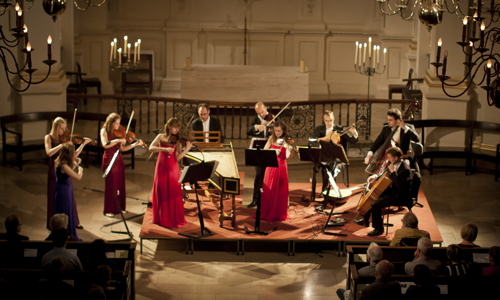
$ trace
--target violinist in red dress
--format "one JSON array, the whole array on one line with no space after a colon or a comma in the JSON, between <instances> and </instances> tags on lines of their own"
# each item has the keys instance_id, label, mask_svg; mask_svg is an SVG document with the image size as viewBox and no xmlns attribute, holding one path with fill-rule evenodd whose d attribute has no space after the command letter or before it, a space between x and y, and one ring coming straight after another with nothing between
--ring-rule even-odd
<instances>
[{"instance_id":1,"label":"violinist in red dress","mask_svg":"<svg viewBox=\"0 0 500 300\"><path fill-rule=\"evenodd\" d=\"M179 181L181 173L179 168L178 161L184 157L191 147L191 142L183 139L180 135L181 122L175 118L170 118L165 125L163 133L158 134L148 149L152 152L158 152L158 159L156 165L152 193L152 210L153 214L152 223L169 228L177 228L181 227L185 224L183 196L181 185Z\"/></svg>"}]
</instances>

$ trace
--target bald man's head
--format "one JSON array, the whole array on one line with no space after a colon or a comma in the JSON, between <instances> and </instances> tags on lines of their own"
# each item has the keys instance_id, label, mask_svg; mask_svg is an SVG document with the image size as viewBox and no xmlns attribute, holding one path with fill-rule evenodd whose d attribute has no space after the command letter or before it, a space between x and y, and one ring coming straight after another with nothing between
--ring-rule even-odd
<instances>
[{"instance_id":1,"label":"bald man's head","mask_svg":"<svg viewBox=\"0 0 500 300\"><path fill-rule=\"evenodd\" d=\"M257 114L258 115L262 118L265 118L267 116L268 112L267 113L267 108L263 102L259 102L255 104L255 110Z\"/></svg>"}]
</instances>

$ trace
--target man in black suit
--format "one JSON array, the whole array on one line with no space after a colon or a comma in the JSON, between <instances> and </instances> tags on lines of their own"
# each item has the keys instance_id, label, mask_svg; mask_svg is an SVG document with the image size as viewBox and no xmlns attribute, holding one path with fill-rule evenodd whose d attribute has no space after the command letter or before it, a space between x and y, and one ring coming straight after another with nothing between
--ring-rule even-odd
<instances>
[{"instance_id":1,"label":"man in black suit","mask_svg":"<svg viewBox=\"0 0 500 300\"><path fill-rule=\"evenodd\" d=\"M11 215L6 218L5 223L6 233L0 233L0 240L17 241L29 240L28 236L20 235L19 232L21 232L21 224L22 226L20 219L15 215Z\"/></svg>"},{"instance_id":2,"label":"man in black suit","mask_svg":"<svg viewBox=\"0 0 500 300\"><path fill-rule=\"evenodd\" d=\"M192 122L191 127L192 131L220 131L220 141L221 143L225 140L222 134L222 129L221 124L219 119L210 116L210 110L208 104L200 104L198 107L198 113L200 118L196 119ZM204 140L202 139L197 139L196 141L200 142L202 141L209 142L208 138ZM216 136L216 134L211 134L208 136Z\"/></svg>"},{"instance_id":3,"label":"man in black suit","mask_svg":"<svg viewBox=\"0 0 500 300\"><path fill-rule=\"evenodd\" d=\"M268 123L272 118L272 114L269 114L267 108L263 102L259 102L255 104L255 110L257 115L247 129L246 134L250 136L257 138L267 138L272 134L267 127ZM254 182L254 191L252 201L248 206L248 208L255 207L260 196L264 174L262 167L255 166L256 174Z\"/></svg>"},{"instance_id":4,"label":"man in black suit","mask_svg":"<svg viewBox=\"0 0 500 300\"><path fill-rule=\"evenodd\" d=\"M410 167L401 160L402 152L400 148L396 147L390 147L386 152L389 163L388 167L389 176L392 182L389 187L384 190L378 199L374 200L371 204L371 208L366 212L362 219L355 220L356 223L368 227L370 223L369 221L372 214L372 226L374 230L368 233L368 236L375 236L384 234L382 214L382 209L390 205L404 205L406 200L411 199L410 192L410 183L409 179L410 175ZM378 175L373 175L368 178L368 183L374 182L377 179Z\"/></svg>"},{"instance_id":5,"label":"man in black suit","mask_svg":"<svg viewBox=\"0 0 500 300\"><path fill-rule=\"evenodd\" d=\"M396 146L400 148L404 155L410 148L410 142L413 141L416 143L420 143L420 139L413 126L414 125L406 124L402 118L402 115L400 110L396 108L391 108L387 113L387 120L388 124L384 126L381 132L372 145L365 159L365 164L368 164L372 159L374 152L380 148L393 132L392 140Z\"/></svg>"},{"instance_id":6,"label":"man in black suit","mask_svg":"<svg viewBox=\"0 0 500 300\"><path fill-rule=\"evenodd\" d=\"M334 124L334 120L335 120L333 112L327 109L323 114L323 124L316 127L314 133L312 137L317 138L321 138L331 134L332 132L336 132L341 133L345 127ZM348 132L340 137L340 145L342 145L346 153L348 152L348 142L355 143L358 141L358 133L355 127L351 127ZM322 176L323 182L322 191L318 197L323 198L323 192L326 191L329 183L327 174L325 169L322 167ZM315 164L314 175L315 176L321 166ZM326 165L331 170L333 167L333 163ZM316 143L311 146L316 146L320 144Z\"/></svg>"},{"instance_id":7,"label":"man in black suit","mask_svg":"<svg viewBox=\"0 0 500 300\"><path fill-rule=\"evenodd\" d=\"M386 260L382 260L376 265L375 272L375 282L371 284L361 291L360 300L383 299L391 300L392 299L396 300L401 298L401 289L400 284L396 281L390 281L391 277L394 271L394 265Z\"/></svg>"}]
</instances>

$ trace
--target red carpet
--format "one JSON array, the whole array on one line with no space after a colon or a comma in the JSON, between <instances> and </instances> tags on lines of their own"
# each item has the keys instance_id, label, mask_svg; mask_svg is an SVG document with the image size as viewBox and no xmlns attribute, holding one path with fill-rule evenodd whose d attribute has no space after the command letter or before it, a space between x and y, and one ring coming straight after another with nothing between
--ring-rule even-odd
<instances>
[{"instance_id":1,"label":"red carpet","mask_svg":"<svg viewBox=\"0 0 500 300\"><path fill-rule=\"evenodd\" d=\"M244 224L253 230L255 222L254 215L256 210L241 207L241 195L237 196L236 223L236 228L232 228L230 221L224 221L224 228L218 227L218 212L210 201L205 196L200 196L200 200L204 200L202 208L205 226L212 231L214 235L203 239L222 240L275 240L305 242L309 241L328 242L348 241L359 243L368 243L372 241L387 243L392 239L395 230L401 228L401 219L406 210L395 212L396 206L390 216L390 223L394 224L394 227L389 227L389 234L375 237L370 237L366 234L371 231L371 227L364 227L356 224L352 221L360 217L355 209L359 200L361 193L350 197L345 204L337 207L334 211L347 211L341 217L347 221L344 227L328 227L328 231L347 234L346 237L333 236L324 234L322 230L328 216L315 211L314 206L320 205L320 203L301 202L301 196L310 197L310 183L292 183L290 187L290 201L289 212L290 220L272 224L261 220L261 231L267 231L277 227L277 230L266 236L260 235L246 234L244 230ZM151 223L152 215L150 207L145 213L141 230L140 237L144 239L187 239L177 233L184 233L194 235L200 235L200 228L194 196L192 193L185 204L185 214L187 223L183 228L169 229ZM414 207L412 210L419 219L419 228L428 231L434 243L442 243L443 240L424 193L421 189L418 200L424 207ZM225 208L230 208L230 200L225 200ZM316 190L320 190L319 184ZM343 184L338 187L344 188ZM328 213L331 205L327 209Z\"/></svg>"}]
</instances>

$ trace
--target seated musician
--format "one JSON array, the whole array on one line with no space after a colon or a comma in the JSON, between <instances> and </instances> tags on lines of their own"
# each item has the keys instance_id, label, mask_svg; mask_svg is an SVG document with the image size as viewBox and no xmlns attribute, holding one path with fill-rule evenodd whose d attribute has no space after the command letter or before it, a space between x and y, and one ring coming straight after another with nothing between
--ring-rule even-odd
<instances>
[{"instance_id":1,"label":"seated musician","mask_svg":"<svg viewBox=\"0 0 500 300\"><path fill-rule=\"evenodd\" d=\"M409 124L406 124L402 118L402 114L400 110L396 108L391 108L387 113L387 120L388 124L384 126L381 132L376 139L372 145L365 159L365 164L369 164L372 159L374 152L380 148L386 141L392 135L391 141L393 146L398 146L405 155L410 148L410 142L413 141L419 144L420 138L416 132L413 125Z\"/></svg>"},{"instance_id":2,"label":"seated musician","mask_svg":"<svg viewBox=\"0 0 500 300\"><path fill-rule=\"evenodd\" d=\"M268 122L273 119L274 116L268 112L267 108L263 102L259 102L255 104L255 111L257 115L249 126L246 132L248 136L259 138L268 138L271 133L270 129L267 128ZM261 193L262 184L264 173L261 167L257 166L255 167L256 173L254 183L254 191L252 201L248 206L249 209L256 206Z\"/></svg>"},{"instance_id":3,"label":"seated musician","mask_svg":"<svg viewBox=\"0 0 500 300\"><path fill-rule=\"evenodd\" d=\"M400 148L396 147L387 148L388 170L389 176L392 182L382 193L380 197L371 203L371 207L365 214L362 219L355 220L356 223L368 227L370 223L369 221L372 214L372 226L374 230L368 233L368 236L376 236L384 233L383 225L382 212L383 208L392 205L404 205L405 201L411 200L410 191L410 183L409 179L410 173L410 167L401 161L402 153ZM379 175L373 175L368 178L368 183L375 182Z\"/></svg>"},{"instance_id":4,"label":"seated musician","mask_svg":"<svg viewBox=\"0 0 500 300\"><path fill-rule=\"evenodd\" d=\"M335 134L331 135L332 132L342 132L345 127L334 124L335 117L332 111L326 110L323 114L323 124L316 127L312 137L319 138L326 138L324 140L329 141L331 137L338 138ZM343 147L346 153L348 152L348 142L355 143L358 141L358 133L355 127L351 127L348 132L340 137L340 143ZM323 198L323 194L327 189L329 183L328 176L325 169L322 169L322 176L323 182L322 191L318 197ZM333 163L331 163L326 166L331 170L333 166ZM315 167L315 174L321 166L317 165ZM334 143L338 143L335 140Z\"/></svg>"},{"instance_id":5,"label":"seated musician","mask_svg":"<svg viewBox=\"0 0 500 300\"><path fill-rule=\"evenodd\" d=\"M200 104L198 107L198 112L199 118L194 120L191 125L191 131L220 131L220 142L222 143L224 139L222 135L222 129L220 121L218 118L210 116L210 110L208 104ZM202 140L204 139L198 139L194 142L210 142L209 139ZM216 136L216 134L211 134L208 136Z\"/></svg>"}]
</instances>

